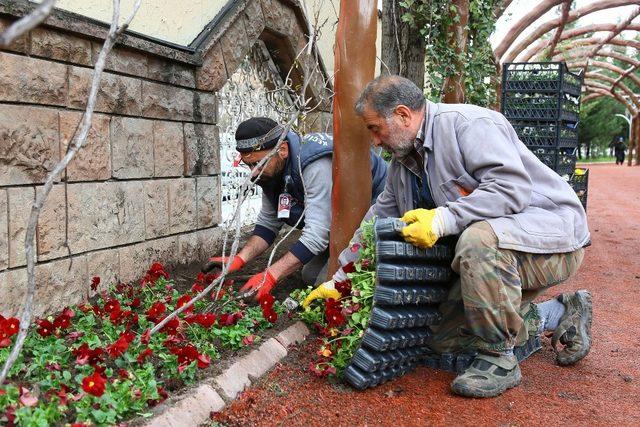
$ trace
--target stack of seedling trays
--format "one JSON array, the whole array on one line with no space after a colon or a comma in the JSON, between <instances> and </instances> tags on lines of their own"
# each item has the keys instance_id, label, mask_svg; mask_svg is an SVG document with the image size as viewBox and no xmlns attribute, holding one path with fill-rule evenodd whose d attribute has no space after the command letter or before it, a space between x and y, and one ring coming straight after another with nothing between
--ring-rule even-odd
<instances>
[{"instance_id":1,"label":"stack of seedling trays","mask_svg":"<svg viewBox=\"0 0 640 427\"><path fill-rule=\"evenodd\" d=\"M431 351L427 345L431 336L431 326L437 325L442 318L438 310L439 304L447 299L450 287L458 277L450 267L455 253L456 238L442 238L431 249L421 249L403 241L399 233L406 224L397 218L378 219L375 224L376 252L376 283L370 320L361 342L344 374L346 381L359 390L370 388L403 375L419 365L461 373L472 361L476 353L452 353L438 354ZM514 352L520 361L541 348L540 337L532 337L524 346L514 348Z\"/></svg>"},{"instance_id":2,"label":"stack of seedling trays","mask_svg":"<svg viewBox=\"0 0 640 427\"><path fill-rule=\"evenodd\" d=\"M376 285L373 298L373 304L369 325L365 332L359 349L355 352L350 364L345 371L345 379L356 388L363 389L375 386L405 374L423 360L430 353L426 345L431 334L430 326L438 323L442 319L437 306L447 298L449 287L456 278L450 266L455 251L455 239L442 239L430 249L420 249L404 241L399 233L406 224L396 218L378 219L375 224L376 248Z\"/></svg>"},{"instance_id":3,"label":"stack of seedling trays","mask_svg":"<svg viewBox=\"0 0 640 427\"><path fill-rule=\"evenodd\" d=\"M575 165L578 143L578 127L582 76L569 71L564 62L537 62L535 63L508 63L503 66L502 87L502 112L511 123L522 142L545 164L562 176L568 178L572 175Z\"/></svg>"}]
</instances>

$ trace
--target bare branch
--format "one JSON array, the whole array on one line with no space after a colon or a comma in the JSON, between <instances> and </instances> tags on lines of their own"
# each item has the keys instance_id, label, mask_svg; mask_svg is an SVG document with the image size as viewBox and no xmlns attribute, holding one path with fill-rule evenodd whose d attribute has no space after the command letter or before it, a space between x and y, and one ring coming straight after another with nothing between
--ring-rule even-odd
<instances>
[{"instance_id":1,"label":"bare branch","mask_svg":"<svg viewBox=\"0 0 640 427\"><path fill-rule=\"evenodd\" d=\"M37 8L27 15L15 22L0 35L0 47L7 47L17 38L34 28L47 18L56 3L56 0L44 0Z\"/></svg>"},{"instance_id":2,"label":"bare branch","mask_svg":"<svg viewBox=\"0 0 640 427\"><path fill-rule=\"evenodd\" d=\"M64 157L53 169L48 175L42 191L38 194L32 207L27 227L25 241L25 248L28 280L25 301L20 321L20 328L15 344L0 373L0 385L4 382L23 345L31 322L33 301L35 290L35 261L34 244L36 228L41 210L53 186L54 180L62 173L86 140L90 129L98 91L107 56L111 50L117 38L128 26L140 7L141 0L136 0L132 11L123 24L118 26L120 15L120 0L113 0L113 14L109 32L96 62L92 83L85 111L82 118L81 124L73 138L70 148Z\"/></svg>"}]
</instances>

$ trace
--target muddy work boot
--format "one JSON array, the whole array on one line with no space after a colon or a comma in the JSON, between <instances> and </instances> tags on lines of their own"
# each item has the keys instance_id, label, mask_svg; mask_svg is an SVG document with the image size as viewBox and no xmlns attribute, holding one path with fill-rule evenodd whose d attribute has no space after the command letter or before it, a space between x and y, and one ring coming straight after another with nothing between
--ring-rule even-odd
<instances>
[{"instance_id":1,"label":"muddy work boot","mask_svg":"<svg viewBox=\"0 0 640 427\"><path fill-rule=\"evenodd\" d=\"M508 389L516 386L522 381L521 372L515 355L508 355L494 356L481 353L477 355L471 365L451 383L451 389L453 393L463 396L468 397L482 398L498 396Z\"/></svg>"},{"instance_id":2,"label":"muddy work boot","mask_svg":"<svg viewBox=\"0 0 640 427\"><path fill-rule=\"evenodd\" d=\"M590 352L591 342L592 304L591 296L589 292L585 290L580 290L573 293L559 295L557 298L565 307L565 313L560 319L558 326L555 330L552 339L552 345L556 353L556 359L559 365L570 365L574 364L586 356ZM565 346L560 351L557 348L558 341Z\"/></svg>"}]
</instances>

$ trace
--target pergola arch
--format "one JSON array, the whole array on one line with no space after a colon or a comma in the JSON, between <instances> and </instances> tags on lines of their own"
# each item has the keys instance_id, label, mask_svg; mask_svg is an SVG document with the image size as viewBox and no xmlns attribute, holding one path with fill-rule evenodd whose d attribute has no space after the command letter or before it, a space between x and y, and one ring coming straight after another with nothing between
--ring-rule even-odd
<instances>
[{"instance_id":1,"label":"pergola arch","mask_svg":"<svg viewBox=\"0 0 640 427\"><path fill-rule=\"evenodd\" d=\"M630 104L626 99L619 94L615 92L611 92L608 86L595 82L589 80L584 82L585 89L590 92L598 93L602 95L612 97L619 101L620 103L624 105L627 110L632 116L636 116L638 112L635 107Z\"/></svg>"},{"instance_id":2,"label":"pergola arch","mask_svg":"<svg viewBox=\"0 0 640 427\"><path fill-rule=\"evenodd\" d=\"M615 31L617 24L613 23L604 23L600 24L592 24L581 27L570 29L572 30L563 31L559 39L559 42L578 37L589 33L605 31ZM551 45L552 39L540 40L534 45L529 48L521 57L517 58L520 61L526 62L533 58L535 60L545 49ZM625 30L629 30L640 31L640 24L634 24L632 23L625 28Z\"/></svg>"},{"instance_id":3,"label":"pergola arch","mask_svg":"<svg viewBox=\"0 0 640 427\"><path fill-rule=\"evenodd\" d=\"M607 62L597 61L590 61L589 64L593 65L593 66L606 69L615 73L620 76L624 75L626 71L614 65ZM587 64L586 60L581 62L567 63L568 68L574 67L579 68L577 67L584 68ZM640 86L640 78L634 74L630 74L625 77L628 77L635 83ZM615 84L616 79L612 79Z\"/></svg>"},{"instance_id":4,"label":"pergola arch","mask_svg":"<svg viewBox=\"0 0 640 427\"><path fill-rule=\"evenodd\" d=\"M629 56L610 50L600 51L596 56L606 57L616 59L622 62L627 63L632 66L640 67L640 61L634 59ZM586 55L586 51L576 48L577 49L568 50L556 55L552 59L552 61L558 61L563 60L567 61L578 58L583 59Z\"/></svg>"},{"instance_id":5,"label":"pergola arch","mask_svg":"<svg viewBox=\"0 0 640 427\"><path fill-rule=\"evenodd\" d=\"M519 34L541 16L554 6L563 2L555 0L542 3L548 8L541 13L536 7L512 28L507 37L495 48L494 53L501 63L511 62L523 51L533 43L547 33L557 27L563 24L561 17L548 21L539 26L523 40L514 47L512 45ZM597 11L619 7L638 4L638 0L600 0L570 12L565 23L570 23L582 17ZM597 42L602 42L599 38Z\"/></svg>"},{"instance_id":6,"label":"pergola arch","mask_svg":"<svg viewBox=\"0 0 640 427\"><path fill-rule=\"evenodd\" d=\"M613 78L599 73L593 72L587 72L585 75L585 79L594 80L598 80L613 84L616 80ZM619 84L620 89L627 94L633 103L636 107L636 109L640 109L640 101L636 95L627 86L623 84ZM609 90L613 92L614 90L612 86Z\"/></svg>"}]
</instances>

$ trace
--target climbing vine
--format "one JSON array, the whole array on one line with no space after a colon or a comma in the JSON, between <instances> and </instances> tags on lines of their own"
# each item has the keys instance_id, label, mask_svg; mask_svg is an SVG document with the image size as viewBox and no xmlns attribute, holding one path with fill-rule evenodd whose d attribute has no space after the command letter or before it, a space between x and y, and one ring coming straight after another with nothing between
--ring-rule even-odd
<instances>
[{"instance_id":1,"label":"climbing vine","mask_svg":"<svg viewBox=\"0 0 640 427\"><path fill-rule=\"evenodd\" d=\"M464 77L466 99L465 102L483 106L493 105L496 100L495 81L497 74L489 38L495 27L495 7L503 0L470 0L467 44L465 49L459 54L451 43L451 25L460 21L460 17L455 6L450 1L438 0L404 0L399 3L402 8L401 19L417 29L426 41L425 72L425 91L428 98L434 101L440 101L443 94L443 85L446 78L461 73Z\"/></svg>"}]
</instances>

